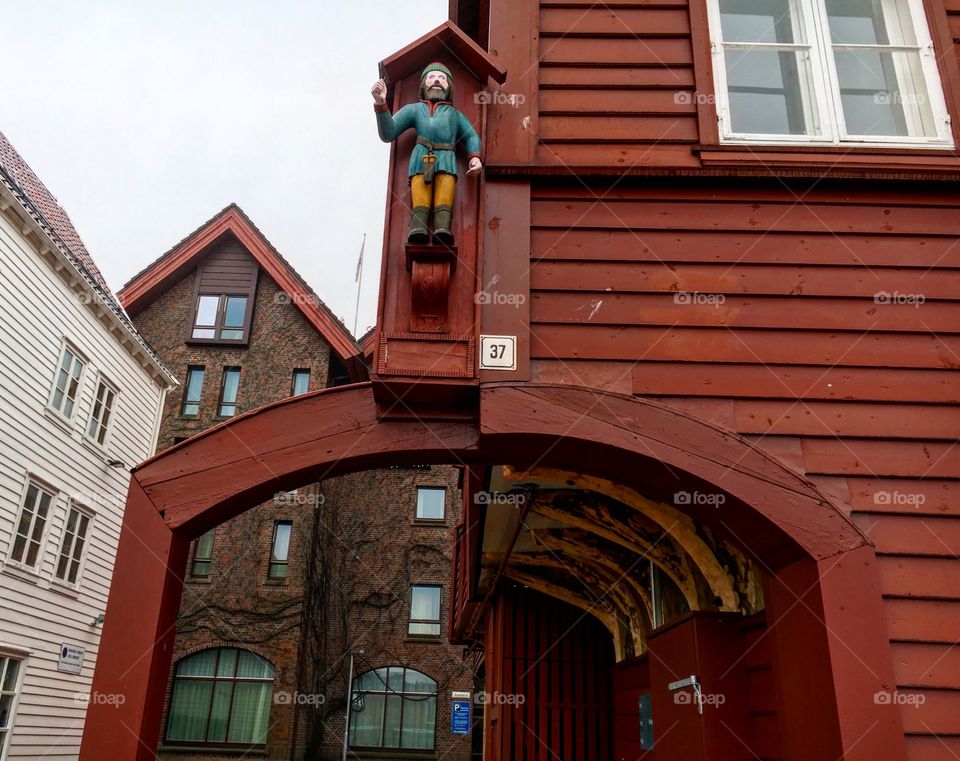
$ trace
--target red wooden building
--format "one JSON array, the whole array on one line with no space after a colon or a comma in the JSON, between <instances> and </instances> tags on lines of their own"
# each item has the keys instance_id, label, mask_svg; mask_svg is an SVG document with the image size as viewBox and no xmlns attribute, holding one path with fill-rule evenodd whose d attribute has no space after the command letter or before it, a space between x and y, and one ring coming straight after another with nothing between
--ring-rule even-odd
<instances>
[{"instance_id":1,"label":"red wooden building","mask_svg":"<svg viewBox=\"0 0 960 761\"><path fill-rule=\"evenodd\" d=\"M373 465L430 461L468 464L463 524L459 529L451 639L483 648L485 758L495 761L725 759L944 761L960 756L960 550L958 366L960 71L953 38L960 37L960 7L952 0L675 0L588 3L518 0L453 1L450 22L382 62L391 110L415 98L421 66L442 56L457 82L456 104L479 129L484 147L485 176L459 180L455 251L405 247L408 195L405 166L414 137L403 136L393 150L376 345L370 382L312 394L251 412L160 455L134 472L94 690L126 695L123 706L91 704L81 759L148 758L158 730L172 621L182 587L176 575L190 538L283 488Z\"/></svg>"}]
</instances>

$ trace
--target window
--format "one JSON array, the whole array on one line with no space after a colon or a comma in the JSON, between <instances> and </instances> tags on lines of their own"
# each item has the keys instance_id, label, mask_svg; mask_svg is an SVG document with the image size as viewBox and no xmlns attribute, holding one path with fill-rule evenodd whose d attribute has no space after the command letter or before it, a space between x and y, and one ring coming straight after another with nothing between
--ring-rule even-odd
<instances>
[{"instance_id":1,"label":"window","mask_svg":"<svg viewBox=\"0 0 960 761\"><path fill-rule=\"evenodd\" d=\"M429 637L439 637L441 632L440 616L441 600L441 587L437 586L415 585L411 587L410 610L410 618L407 632L412 636Z\"/></svg>"},{"instance_id":2,"label":"window","mask_svg":"<svg viewBox=\"0 0 960 761\"><path fill-rule=\"evenodd\" d=\"M225 367L223 371L221 390L218 408L218 415L221 417L231 417L235 415L237 410L237 401L240 378L240 367Z\"/></svg>"},{"instance_id":3,"label":"window","mask_svg":"<svg viewBox=\"0 0 960 761\"><path fill-rule=\"evenodd\" d=\"M275 673L274 668L269 662L253 653L235 648L218 648L202 651L178 661L174 674L166 736L167 743L209 744L222 747L237 746L262 746L266 743L273 682Z\"/></svg>"},{"instance_id":4,"label":"window","mask_svg":"<svg viewBox=\"0 0 960 761\"><path fill-rule=\"evenodd\" d=\"M269 579L285 579L288 575L288 564L289 550L292 527L292 522L288 521L275 521L271 549L271 554L268 575Z\"/></svg>"},{"instance_id":5,"label":"window","mask_svg":"<svg viewBox=\"0 0 960 761\"><path fill-rule=\"evenodd\" d=\"M191 565L191 576L197 578L205 578L209 576L212 562L212 552L214 536L214 528L199 537L195 544L193 561Z\"/></svg>"},{"instance_id":6,"label":"window","mask_svg":"<svg viewBox=\"0 0 960 761\"><path fill-rule=\"evenodd\" d=\"M116 391L101 378L98 384L93 408L86 435L101 445L105 444L108 427L116 396Z\"/></svg>"},{"instance_id":7,"label":"window","mask_svg":"<svg viewBox=\"0 0 960 761\"><path fill-rule=\"evenodd\" d=\"M385 748L433 750L435 742L437 682L416 670L399 667L385 667L369 671L355 679L353 683L353 696L350 715L349 744L357 748Z\"/></svg>"},{"instance_id":8,"label":"window","mask_svg":"<svg viewBox=\"0 0 960 761\"><path fill-rule=\"evenodd\" d=\"M49 406L54 410L67 418L71 417L73 412L79 387L81 376L85 362L71 346L65 346L61 357Z\"/></svg>"},{"instance_id":9,"label":"window","mask_svg":"<svg viewBox=\"0 0 960 761\"><path fill-rule=\"evenodd\" d=\"M194 321L190 338L240 342L246 339L247 333L249 297L247 295L211 294L200 294L197 299Z\"/></svg>"},{"instance_id":10,"label":"window","mask_svg":"<svg viewBox=\"0 0 960 761\"><path fill-rule=\"evenodd\" d=\"M443 521L445 516L446 489L441 487L417 487L416 519L424 521Z\"/></svg>"},{"instance_id":11,"label":"window","mask_svg":"<svg viewBox=\"0 0 960 761\"><path fill-rule=\"evenodd\" d=\"M77 583L84 548L91 519L88 514L71 505L68 512L65 528L59 551L55 574L56 578L68 584L73 585Z\"/></svg>"},{"instance_id":12,"label":"window","mask_svg":"<svg viewBox=\"0 0 960 761\"><path fill-rule=\"evenodd\" d=\"M5 758L5 752L7 741L12 725L13 713L22 661L12 657L0 655L0 759Z\"/></svg>"},{"instance_id":13,"label":"window","mask_svg":"<svg viewBox=\"0 0 960 761\"><path fill-rule=\"evenodd\" d=\"M296 396L308 392L310 379L310 369L296 369L293 371L292 382L291 395Z\"/></svg>"},{"instance_id":14,"label":"window","mask_svg":"<svg viewBox=\"0 0 960 761\"><path fill-rule=\"evenodd\" d=\"M20 513L15 536L9 558L12 562L35 569L40 558L40 549L53 495L31 481L27 487Z\"/></svg>"},{"instance_id":15,"label":"window","mask_svg":"<svg viewBox=\"0 0 960 761\"><path fill-rule=\"evenodd\" d=\"M764 142L882 143L952 145L950 125L942 93L937 66L921 0L710 0L718 112L725 140Z\"/></svg>"},{"instance_id":16,"label":"window","mask_svg":"<svg viewBox=\"0 0 960 761\"><path fill-rule=\"evenodd\" d=\"M202 366L192 366L188 368L186 380L184 386L184 393L181 411L181 415L185 417L197 417L199 414L202 389L205 376L205 368Z\"/></svg>"}]
</instances>

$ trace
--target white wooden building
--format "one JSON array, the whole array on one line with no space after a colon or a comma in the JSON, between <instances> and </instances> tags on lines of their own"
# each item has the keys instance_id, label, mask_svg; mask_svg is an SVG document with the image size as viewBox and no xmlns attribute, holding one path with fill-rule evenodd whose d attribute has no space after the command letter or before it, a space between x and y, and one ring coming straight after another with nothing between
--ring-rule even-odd
<instances>
[{"instance_id":1,"label":"white wooden building","mask_svg":"<svg viewBox=\"0 0 960 761\"><path fill-rule=\"evenodd\" d=\"M98 617L105 610L131 467L153 455L164 394L177 383L138 334L114 298L63 209L0 132L0 761L19 759L65 760L77 757L88 699L119 702L124 696L89 696L101 628Z\"/></svg>"}]
</instances>

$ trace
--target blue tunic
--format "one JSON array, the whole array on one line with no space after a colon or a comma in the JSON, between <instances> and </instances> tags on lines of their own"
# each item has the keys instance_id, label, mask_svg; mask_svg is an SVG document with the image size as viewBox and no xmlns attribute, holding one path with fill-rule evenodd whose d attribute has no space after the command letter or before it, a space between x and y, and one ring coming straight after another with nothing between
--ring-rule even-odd
<instances>
[{"instance_id":1,"label":"blue tunic","mask_svg":"<svg viewBox=\"0 0 960 761\"><path fill-rule=\"evenodd\" d=\"M385 142L391 142L408 129L415 128L417 135L433 143L457 144L464 141L467 153L479 155L480 141L476 131L464 115L448 103L441 103L435 106L433 115L430 114L430 106L424 101L403 106L394 116L386 110L378 110L376 114L379 136ZM455 151L436 150L436 171L457 175L457 163ZM409 176L423 173L423 157L429 150L419 143L414 146L410 159Z\"/></svg>"}]
</instances>

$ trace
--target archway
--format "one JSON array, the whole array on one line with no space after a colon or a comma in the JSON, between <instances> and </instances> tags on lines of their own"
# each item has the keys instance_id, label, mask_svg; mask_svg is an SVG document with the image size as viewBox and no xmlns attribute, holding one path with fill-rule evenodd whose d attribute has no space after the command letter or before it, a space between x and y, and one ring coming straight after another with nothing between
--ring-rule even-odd
<instances>
[{"instance_id":1,"label":"archway","mask_svg":"<svg viewBox=\"0 0 960 761\"><path fill-rule=\"evenodd\" d=\"M265 407L211 429L139 466L133 473L93 688L97 694L123 694L124 704L91 702L80 760L108 758L153 759L182 581L175 570L184 567L189 540L281 490L344 473L385 464L510 462L519 468L549 467L567 470L663 498L680 490L723 493L725 509L690 503L684 512L735 540L773 575L766 605L779 624L775 642L784 704L783 731L796 758L830 757L868 760L887 757L904 743L897 706L874 703L873 695L894 683L873 550L864 535L807 481L736 435L653 402L588 389L534 384L492 384L480 389L479 420L425 421L412 417L380 419L370 383L299 396Z\"/></svg>"}]
</instances>

